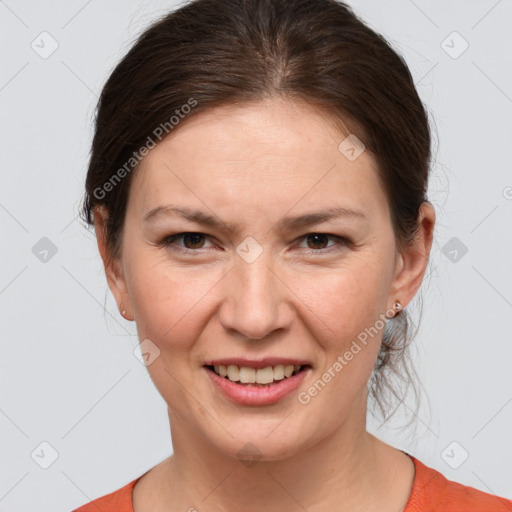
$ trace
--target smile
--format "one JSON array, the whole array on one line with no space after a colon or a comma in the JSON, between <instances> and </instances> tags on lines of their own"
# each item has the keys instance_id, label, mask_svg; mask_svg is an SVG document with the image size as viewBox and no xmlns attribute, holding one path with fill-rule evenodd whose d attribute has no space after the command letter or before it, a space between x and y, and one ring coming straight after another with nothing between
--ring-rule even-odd
<instances>
[{"instance_id":1,"label":"smile","mask_svg":"<svg viewBox=\"0 0 512 512\"><path fill-rule=\"evenodd\" d=\"M261 368L233 364L217 365L204 365L203 368L215 390L232 403L245 406L266 406L275 404L296 391L312 369L311 365L287 364L265 365L261 362L252 364Z\"/></svg>"},{"instance_id":2,"label":"smile","mask_svg":"<svg viewBox=\"0 0 512 512\"><path fill-rule=\"evenodd\" d=\"M273 366L269 366L257 369L252 367L232 365L211 365L206 367L218 375L236 383L243 384L250 384L262 386L268 386L285 379L292 377L304 369L308 365L285 365L280 364Z\"/></svg>"}]
</instances>

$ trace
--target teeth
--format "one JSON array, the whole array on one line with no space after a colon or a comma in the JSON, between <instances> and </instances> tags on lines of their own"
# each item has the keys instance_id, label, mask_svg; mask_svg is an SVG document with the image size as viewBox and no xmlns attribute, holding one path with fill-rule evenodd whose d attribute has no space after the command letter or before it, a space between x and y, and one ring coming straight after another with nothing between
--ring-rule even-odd
<instances>
[{"instance_id":1,"label":"teeth","mask_svg":"<svg viewBox=\"0 0 512 512\"><path fill-rule=\"evenodd\" d=\"M298 372L301 367L300 365L284 365L268 366L261 369L257 369L249 367L239 367L235 365L228 365L227 367L223 365L214 366L214 372L221 376L225 377L234 382L262 384L269 384L275 381L279 381L283 379L292 376L293 372Z\"/></svg>"},{"instance_id":2,"label":"teeth","mask_svg":"<svg viewBox=\"0 0 512 512\"><path fill-rule=\"evenodd\" d=\"M227 377L232 381L239 381L239 370L238 366L232 365L228 365L227 370Z\"/></svg>"},{"instance_id":3,"label":"teeth","mask_svg":"<svg viewBox=\"0 0 512 512\"><path fill-rule=\"evenodd\" d=\"M241 383L252 383L256 382L256 371L254 368L244 367L240 367L239 372L239 379Z\"/></svg>"},{"instance_id":4,"label":"teeth","mask_svg":"<svg viewBox=\"0 0 512 512\"><path fill-rule=\"evenodd\" d=\"M268 365L268 367L262 369L258 369L255 373L255 380L257 383L264 384L272 383L274 379L274 372L272 367Z\"/></svg>"},{"instance_id":5,"label":"teeth","mask_svg":"<svg viewBox=\"0 0 512 512\"><path fill-rule=\"evenodd\" d=\"M273 372L273 376L274 380L281 380L285 378L284 371L284 366L282 365L278 365L274 367Z\"/></svg>"}]
</instances>

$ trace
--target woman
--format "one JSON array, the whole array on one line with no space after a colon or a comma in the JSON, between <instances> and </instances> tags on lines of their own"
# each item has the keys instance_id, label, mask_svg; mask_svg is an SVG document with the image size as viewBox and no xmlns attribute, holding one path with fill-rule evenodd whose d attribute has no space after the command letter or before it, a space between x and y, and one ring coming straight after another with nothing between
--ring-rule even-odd
<instances>
[{"instance_id":1,"label":"woman","mask_svg":"<svg viewBox=\"0 0 512 512\"><path fill-rule=\"evenodd\" d=\"M344 4L330 0L195 0L168 15L146 30L112 73L101 94L86 187L84 217L95 229L108 283L123 317L136 322L143 358L153 382L168 405L173 455L119 490L83 506L78 511L292 511L511 511L511 501L450 481L405 452L388 445L366 431L367 395L383 402L386 371L393 370L407 324L406 309L422 283L432 243L435 213L426 196L431 146L428 118L404 60Z\"/></svg>"}]
</instances>

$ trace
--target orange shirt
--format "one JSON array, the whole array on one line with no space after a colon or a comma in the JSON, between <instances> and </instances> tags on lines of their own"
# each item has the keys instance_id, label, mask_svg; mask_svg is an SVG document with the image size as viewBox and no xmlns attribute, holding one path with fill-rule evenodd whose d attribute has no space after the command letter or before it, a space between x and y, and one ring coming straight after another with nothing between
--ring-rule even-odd
<instances>
[{"instance_id":1,"label":"orange shirt","mask_svg":"<svg viewBox=\"0 0 512 512\"><path fill-rule=\"evenodd\" d=\"M427 466L408 453L415 465L416 472L412 490L404 512L512 512L512 501L446 479L441 473ZM132 499L132 489L141 476L114 492L99 498L73 511L74 512L133 512Z\"/></svg>"}]
</instances>

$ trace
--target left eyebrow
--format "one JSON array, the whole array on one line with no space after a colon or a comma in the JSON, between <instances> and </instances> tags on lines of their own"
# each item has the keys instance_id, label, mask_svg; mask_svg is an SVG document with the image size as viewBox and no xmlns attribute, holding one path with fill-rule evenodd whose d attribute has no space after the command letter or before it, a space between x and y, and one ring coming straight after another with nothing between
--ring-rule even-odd
<instances>
[{"instance_id":1,"label":"left eyebrow","mask_svg":"<svg viewBox=\"0 0 512 512\"><path fill-rule=\"evenodd\" d=\"M214 228L224 229L232 233L240 231L241 225L238 223L230 224L215 216L202 211L188 208L171 205L157 207L151 210L144 215L143 219L145 223L152 221L163 216L179 216L191 222ZM309 213L293 217L286 217L277 222L276 226L279 231L296 230L321 223L333 219L342 217L359 220L368 220L366 214L362 211L349 208L336 207L327 209L317 212Z\"/></svg>"},{"instance_id":2,"label":"left eyebrow","mask_svg":"<svg viewBox=\"0 0 512 512\"><path fill-rule=\"evenodd\" d=\"M368 220L366 214L362 211L349 208L335 207L316 212L306 214L295 217L288 217L284 218L277 223L278 229L284 230L296 230L325 222L329 220L343 217L351 219L362 220Z\"/></svg>"}]
</instances>

